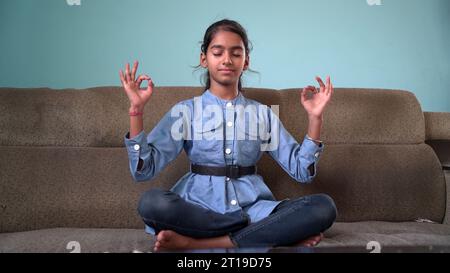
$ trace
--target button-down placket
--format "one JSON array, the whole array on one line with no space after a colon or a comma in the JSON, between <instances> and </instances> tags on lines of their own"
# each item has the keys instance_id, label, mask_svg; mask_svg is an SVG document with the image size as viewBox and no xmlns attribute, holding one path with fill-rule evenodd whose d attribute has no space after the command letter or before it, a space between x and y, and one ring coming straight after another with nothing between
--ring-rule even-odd
<instances>
[{"instance_id":1,"label":"button-down placket","mask_svg":"<svg viewBox=\"0 0 450 273\"><path fill-rule=\"evenodd\" d=\"M235 128L234 123L234 106L232 102L228 102L224 105L224 109L225 125L224 127L225 133L224 145L225 149L225 160L227 165L233 165L233 161L234 139Z\"/></svg>"},{"instance_id":2,"label":"button-down placket","mask_svg":"<svg viewBox=\"0 0 450 273\"><path fill-rule=\"evenodd\" d=\"M224 104L224 105L225 129L225 138L224 143L226 148L225 153L225 159L227 165L234 165L235 163L233 157L233 153L235 142L235 104L230 101ZM237 199L236 190L233 184L230 184L230 190L228 193L228 197L229 203L232 207L239 205ZM232 182L232 179L228 177L225 177L225 181ZM231 153L227 155L227 150L231 151Z\"/></svg>"}]
</instances>

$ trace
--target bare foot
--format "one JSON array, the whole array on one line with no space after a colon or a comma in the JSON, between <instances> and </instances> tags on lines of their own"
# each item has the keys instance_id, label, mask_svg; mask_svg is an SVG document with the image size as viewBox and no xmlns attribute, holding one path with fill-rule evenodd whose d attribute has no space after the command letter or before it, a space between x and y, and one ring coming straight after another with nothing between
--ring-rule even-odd
<instances>
[{"instance_id":1,"label":"bare foot","mask_svg":"<svg viewBox=\"0 0 450 273\"><path fill-rule=\"evenodd\" d=\"M192 238L182 235L170 230L163 230L158 233L155 244L154 249L156 251L167 249L184 249L188 248L192 239Z\"/></svg>"},{"instance_id":2,"label":"bare foot","mask_svg":"<svg viewBox=\"0 0 450 273\"><path fill-rule=\"evenodd\" d=\"M303 240L296 244L296 246L304 246L309 247L316 246L323 238L323 233L320 233L320 234L312 236Z\"/></svg>"},{"instance_id":3,"label":"bare foot","mask_svg":"<svg viewBox=\"0 0 450 273\"><path fill-rule=\"evenodd\" d=\"M230 248L235 247L228 235L210 238L194 238L182 235L171 230L163 230L158 233L154 247L155 252L162 250L177 249L191 249L214 248Z\"/></svg>"}]
</instances>

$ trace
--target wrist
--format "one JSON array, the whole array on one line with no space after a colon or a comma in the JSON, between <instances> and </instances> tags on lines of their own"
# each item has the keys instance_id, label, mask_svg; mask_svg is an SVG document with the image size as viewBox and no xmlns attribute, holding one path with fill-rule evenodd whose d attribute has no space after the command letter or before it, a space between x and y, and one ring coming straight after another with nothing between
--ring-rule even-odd
<instances>
[{"instance_id":1,"label":"wrist","mask_svg":"<svg viewBox=\"0 0 450 273\"><path fill-rule=\"evenodd\" d=\"M306 134L306 138L316 143L316 144L320 146L321 142L322 143L324 142L322 141L318 138L316 139L309 136L309 134Z\"/></svg>"},{"instance_id":2,"label":"wrist","mask_svg":"<svg viewBox=\"0 0 450 273\"><path fill-rule=\"evenodd\" d=\"M132 111L132 110L136 111L143 112L144 107L139 105L130 105L129 110Z\"/></svg>"},{"instance_id":3,"label":"wrist","mask_svg":"<svg viewBox=\"0 0 450 273\"><path fill-rule=\"evenodd\" d=\"M308 114L308 119L311 121L323 121L323 115L318 116L316 115Z\"/></svg>"},{"instance_id":4,"label":"wrist","mask_svg":"<svg viewBox=\"0 0 450 273\"><path fill-rule=\"evenodd\" d=\"M143 107L134 106L130 106L129 111L129 115L132 116L142 116L143 114L143 109L144 111Z\"/></svg>"}]
</instances>

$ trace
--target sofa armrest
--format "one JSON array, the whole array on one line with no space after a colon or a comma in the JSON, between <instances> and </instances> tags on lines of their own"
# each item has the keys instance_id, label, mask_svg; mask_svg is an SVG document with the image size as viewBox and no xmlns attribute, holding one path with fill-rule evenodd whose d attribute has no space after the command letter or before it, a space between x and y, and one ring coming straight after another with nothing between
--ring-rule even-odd
<instances>
[{"instance_id":1,"label":"sofa armrest","mask_svg":"<svg viewBox=\"0 0 450 273\"><path fill-rule=\"evenodd\" d=\"M450 112L424 112L425 123L426 133L426 140L445 140L450 141Z\"/></svg>"},{"instance_id":2,"label":"sofa armrest","mask_svg":"<svg viewBox=\"0 0 450 273\"><path fill-rule=\"evenodd\" d=\"M447 195L447 203L446 214L444 219L444 223L450 225L450 112L424 112L425 123L426 133L426 138L425 142L433 148L439 159L442 165L443 170L446 181Z\"/></svg>"},{"instance_id":3,"label":"sofa armrest","mask_svg":"<svg viewBox=\"0 0 450 273\"><path fill-rule=\"evenodd\" d=\"M425 142L433 148L439 159L444 169L450 170L450 113L444 112L424 112L426 133L426 138Z\"/></svg>"}]
</instances>

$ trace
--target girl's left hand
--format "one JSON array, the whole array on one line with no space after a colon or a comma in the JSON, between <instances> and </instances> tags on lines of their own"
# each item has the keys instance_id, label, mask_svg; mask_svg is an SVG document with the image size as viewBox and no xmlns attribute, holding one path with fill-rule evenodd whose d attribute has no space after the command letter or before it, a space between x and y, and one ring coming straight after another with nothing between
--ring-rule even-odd
<instances>
[{"instance_id":1,"label":"girl's left hand","mask_svg":"<svg viewBox=\"0 0 450 273\"><path fill-rule=\"evenodd\" d=\"M301 103L307 112L309 117L322 118L325 107L330 100L333 93L333 86L331 83L330 77L328 75L326 82L326 86L323 82L321 78L317 76L316 78L321 88L317 90L315 86L308 86L304 88L300 95L301 99ZM307 97L307 92L311 92L312 96L309 100Z\"/></svg>"}]
</instances>

